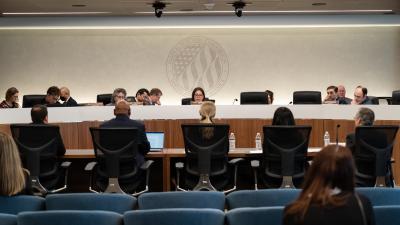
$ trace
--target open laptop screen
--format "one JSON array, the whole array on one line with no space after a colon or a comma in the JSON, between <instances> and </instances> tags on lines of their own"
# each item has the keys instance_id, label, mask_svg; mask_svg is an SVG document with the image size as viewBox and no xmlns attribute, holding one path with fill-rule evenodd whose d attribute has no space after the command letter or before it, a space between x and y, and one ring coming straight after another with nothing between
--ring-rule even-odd
<instances>
[{"instance_id":1,"label":"open laptop screen","mask_svg":"<svg viewBox=\"0 0 400 225\"><path fill-rule=\"evenodd\" d=\"M147 138L150 143L150 151L156 151L160 150L164 148L164 133L162 132L146 132L146 134Z\"/></svg>"}]
</instances>

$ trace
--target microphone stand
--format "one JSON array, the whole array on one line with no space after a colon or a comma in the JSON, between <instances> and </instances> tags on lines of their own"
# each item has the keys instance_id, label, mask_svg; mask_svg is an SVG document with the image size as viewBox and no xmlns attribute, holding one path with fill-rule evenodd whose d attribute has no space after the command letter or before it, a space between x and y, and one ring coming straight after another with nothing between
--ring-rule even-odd
<instances>
[{"instance_id":1,"label":"microphone stand","mask_svg":"<svg viewBox=\"0 0 400 225\"><path fill-rule=\"evenodd\" d=\"M336 127L336 145L337 147L339 142L338 137L339 139L338 135L339 129L341 125L339 124L337 124Z\"/></svg>"}]
</instances>

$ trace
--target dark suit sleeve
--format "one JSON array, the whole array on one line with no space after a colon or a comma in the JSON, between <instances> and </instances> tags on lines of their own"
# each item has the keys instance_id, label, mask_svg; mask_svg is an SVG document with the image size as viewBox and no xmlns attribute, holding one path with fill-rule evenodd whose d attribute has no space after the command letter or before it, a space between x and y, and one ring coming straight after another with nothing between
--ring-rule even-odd
<instances>
[{"instance_id":1,"label":"dark suit sleeve","mask_svg":"<svg viewBox=\"0 0 400 225\"><path fill-rule=\"evenodd\" d=\"M350 149L353 154L355 151L355 135L353 132L352 134L348 134L346 137L346 147Z\"/></svg>"},{"instance_id":2,"label":"dark suit sleeve","mask_svg":"<svg viewBox=\"0 0 400 225\"><path fill-rule=\"evenodd\" d=\"M78 104L71 96L66 105L66 106L71 107L79 106L78 105Z\"/></svg>"},{"instance_id":3,"label":"dark suit sleeve","mask_svg":"<svg viewBox=\"0 0 400 225\"><path fill-rule=\"evenodd\" d=\"M58 156L62 156L65 155L66 150L62 139L60 134L58 134L57 143L58 141L57 146L57 154Z\"/></svg>"},{"instance_id":4,"label":"dark suit sleeve","mask_svg":"<svg viewBox=\"0 0 400 225\"><path fill-rule=\"evenodd\" d=\"M139 151L143 156L147 154L149 152L150 148L150 144L147 138L145 131L145 126L142 124L139 128L139 141L140 139L139 147Z\"/></svg>"}]
</instances>

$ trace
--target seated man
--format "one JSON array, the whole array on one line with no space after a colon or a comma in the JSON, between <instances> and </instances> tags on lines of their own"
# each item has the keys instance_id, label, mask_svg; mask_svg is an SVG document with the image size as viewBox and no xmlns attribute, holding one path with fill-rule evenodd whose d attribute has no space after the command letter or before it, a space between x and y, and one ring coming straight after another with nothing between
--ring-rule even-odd
<instances>
[{"instance_id":1,"label":"seated man","mask_svg":"<svg viewBox=\"0 0 400 225\"><path fill-rule=\"evenodd\" d=\"M42 105L46 105L48 107L57 107L64 106L58 101L60 97L60 89L56 86L50 86L47 91L46 96L43 102L41 102Z\"/></svg>"},{"instance_id":2,"label":"seated man","mask_svg":"<svg viewBox=\"0 0 400 225\"><path fill-rule=\"evenodd\" d=\"M369 105L373 104L370 99L369 99L367 95L368 91L367 88L364 87L360 85L358 86L357 86L354 92L354 98L351 104L362 105Z\"/></svg>"},{"instance_id":3,"label":"seated man","mask_svg":"<svg viewBox=\"0 0 400 225\"><path fill-rule=\"evenodd\" d=\"M152 105L152 103L149 97L150 94L148 90L144 88L142 88L138 90L135 97L136 97L136 104L139 105Z\"/></svg>"},{"instance_id":4,"label":"seated man","mask_svg":"<svg viewBox=\"0 0 400 225\"><path fill-rule=\"evenodd\" d=\"M352 99L346 97L346 90L344 86L343 85L339 85L337 86L338 90L337 88L338 102L340 104L351 104L352 100Z\"/></svg>"},{"instance_id":5,"label":"seated man","mask_svg":"<svg viewBox=\"0 0 400 225\"><path fill-rule=\"evenodd\" d=\"M70 90L66 87L61 87L60 90L60 98L63 102L63 105L67 107L71 107L78 106L78 104L70 95Z\"/></svg>"},{"instance_id":6,"label":"seated man","mask_svg":"<svg viewBox=\"0 0 400 225\"><path fill-rule=\"evenodd\" d=\"M114 111L115 118L105 122L99 126L102 128L108 128L129 127L138 129L138 153L136 156L137 165L140 166L144 161L144 156L149 152L150 148L150 144L147 139L145 132L145 125L139 121L133 120L129 118L131 114L129 103L124 100L121 100L116 103Z\"/></svg>"},{"instance_id":7,"label":"seated man","mask_svg":"<svg viewBox=\"0 0 400 225\"><path fill-rule=\"evenodd\" d=\"M160 99L162 95L162 94L161 90L157 88L152 88L150 92L150 97L149 95L151 102L151 104L154 105L161 105Z\"/></svg>"},{"instance_id":8,"label":"seated man","mask_svg":"<svg viewBox=\"0 0 400 225\"><path fill-rule=\"evenodd\" d=\"M337 96L338 88L335 86L329 86L326 91L327 91L327 95L324 99L323 104L337 104L338 102Z\"/></svg>"}]
</instances>

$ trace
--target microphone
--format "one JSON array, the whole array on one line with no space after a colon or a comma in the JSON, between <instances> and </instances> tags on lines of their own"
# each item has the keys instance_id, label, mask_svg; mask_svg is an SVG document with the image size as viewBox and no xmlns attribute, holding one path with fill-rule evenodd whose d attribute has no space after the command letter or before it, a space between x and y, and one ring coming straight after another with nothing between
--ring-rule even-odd
<instances>
[{"instance_id":1,"label":"microphone","mask_svg":"<svg viewBox=\"0 0 400 225\"><path fill-rule=\"evenodd\" d=\"M236 104L234 103L238 101L238 99L236 98L234 99L233 100L232 105Z\"/></svg>"},{"instance_id":2,"label":"microphone","mask_svg":"<svg viewBox=\"0 0 400 225\"><path fill-rule=\"evenodd\" d=\"M341 125L339 124L337 124L336 127L336 145L337 147L339 142L338 137L339 139L338 135L339 129Z\"/></svg>"},{"instance_id":3,"label":"microphone","mask_svg":"<svg viewBox=\"0 0 400 225\"><path fill-rule=\"evenodd\" d=\"M293 103L291 100L289 103L289 105Z\"/></svg>"}]
</instances>

